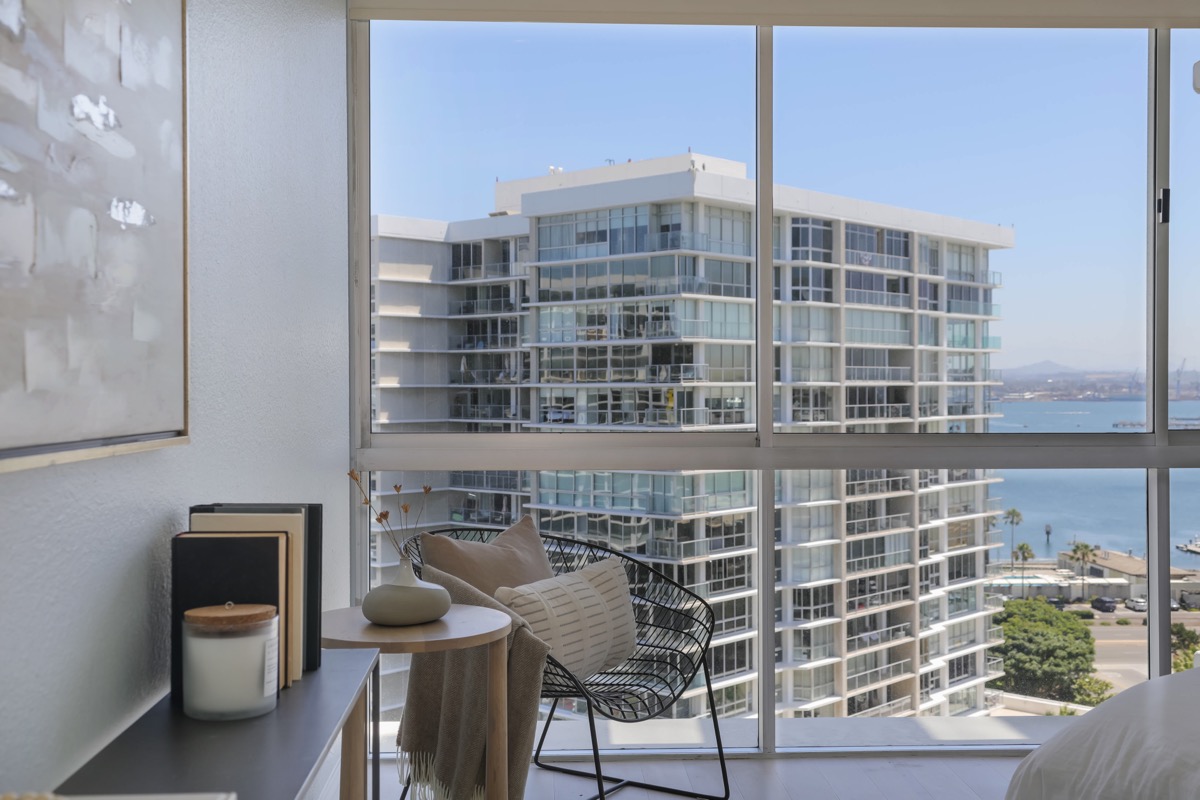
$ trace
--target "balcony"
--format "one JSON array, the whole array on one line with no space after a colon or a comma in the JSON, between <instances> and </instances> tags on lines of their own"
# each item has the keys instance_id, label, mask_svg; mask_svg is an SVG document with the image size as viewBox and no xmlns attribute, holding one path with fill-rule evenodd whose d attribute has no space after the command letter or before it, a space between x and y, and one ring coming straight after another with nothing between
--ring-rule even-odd
<instances>
[{"instance_id":1,"label":"balcony","mask_svg":"<svg viewBox=\"0 0 1200 800\"><path fill-rule=\"evenodd\" d=\"M527 473L521 472L506 472L452 471L449 475L449 485L454 488L481 489L510 492L525 492L529 490Z\"/></svg>"},{"instance_id":2,"label":"balcony","mask_svg":"<svg viewBox=\"0 0 1200 800\"><path fill-rule=\"evenodd\" d=\"M889 680L898 676L902 676L911 672L911 658L854 674L847 674L847 691L855 691L867 686Z\"/></svg>"},{"instance_id":3,"label":"balcony","mask_svg":"<svg viewBox=\"0 0 1200 800\"><path fill-rule=\"evenodd\" d=\"M848 481L845 486L845 495L854 496L899 492L909 490L911 484L907 475L881 478L875 478L857 481Z\"/></svg>"},{"instance_id":4,"label":"balcony","mask_svg":"<svg viewBox=\"0 0 1200 800\"><path fill-rule=\"evenodd\" d=\"M512 267L512 262L498 262L489 264L465 266L451 266L451 281L512 277Z\"/></svg>"},{"instance_id":5,"label":"balcony","mask_svg":"<svg viewBox=\"0 0 1200 800\"><path fill-rule=\"evenodd\" d=\"M1004 673L1004 663L1003 658L996 656L988 656L986 660L986 673L989 680L1001 677Z\"/></svg>"},{"instance_id":6,"label":"balcony","mask_svg":"<svg viewBox=\"0 0 1200 800\"><path fill-rule=\"evenodd\" d=\"M850 714L849 717L881 717L894 716L911 710L912 706L911 696L905 696L882 704Z\"/></svg>"},{"instance_id":7,"label":"balcony","mask_svg":"<svg viewBox=\"0 0 1200 800\"><path fill-rule=\"evenodd\" d=\"M845 289L845 303L852 304L869 305L900 308L910 308L912 300L911 295L880 291L857 289Z\"/></svg>"},{"instance_id":8,"label":"balcony","mask_svg":"<svg viewBox=\"0 0 1200 800\"><path fill-rule=\"evenodd\" d=\"M998 625L993 625L988 628L987 635L987 642L990 644L996 644L1004 641L1003 630L1002 626Z\"/></svg>"},{"instance_id":9,"label":"balcony","mask_svg":"<svg viewBox=\"0 0 1200 800\"><path fill-rule=\"evenodd\" d=\"M700 319L659 319L649 321L645 333L645 338L652 339L675 338L709 338L710 325L708 321Z\"/></svg>"},{"instance_id":10,"label":"balcony","mask_svg":"<svg viewBox=\"0 0 1200 800\"><path fill-rule=\"evenodd\" d=\"M514 410L508 404L483 404L462 403L451 405L450 419L461 420L517 420L520 416L519 412Z\"/></svg>"},{"instance_id":11,"label":"balcony","mask_svg":"<svg viewBox=\"0 0 1200 800\"><path fill-rule=\"evenodd\" d=\"M511 525L516 521L515 516L512 512L481 509L464 504L450 507L450 521L506 527Z\"/></svg>"},{"instance_id":12,"label":"balcony","mask_svg":"<svg viewBox=\"0 0 1200 800\"><path fill-rule=\"evenodd\" d=\"M834 382L835 379L832 367L793 367L791 375L792 381L805 383L814 382Z\"/></svg>"},{"instance_id":13,"label":"balcony","mask_svg":"<svg viewBox=\"0 0 1200 800\"><path fill-rule=\"evenodd\" d=\"M675 250L687 250L704 252L708 250L708 238L706 234L682 231L670 231L647 235L646 247L649 252L661 252Z\"/></svg>"},{"instance_id":14,"label":"balcony","mask_svg":"<svg viewBox=\"0 0 1200 800\"><path fill-rule=\"evenodd\" d=\"M947 313L958 314L964 314L993 317L999 316L1001 312L1001 308L999 304L976 301L956 300L947 300L946 307Z\"/></svg>"},{"instance_id":15,"label":"balcony","mask_svg":"<svg viewBox=\"0 0 1200 800\"><path fill-rule=\"evenodd\" d=\"M792 408L792 422L808 423L815 422L826 422L835 421L833 411L831 407L819 407L815 408Z\"/></svg>"},{"instance_id":16,"label":"balcony","mask_svg":"<svg viewBox=\"0 0 1200 800\"><path fill-rule=\"evenodd\" d=\"M806 663L818 661L834 657L838 654L835 647L832 643L806 647L802 646L798 646L793 649L794 660L798 663Z\"/></svg>"},{"instance_id":17,"label":"balcony","mask_svg":"<svg viewBox=\"0 0 1200 800\"><path fill-rule=\"evenodd\" d=\"M845 409L847 420L870 419L892 419L911 418L912 404L904 403L893 403L891 404L864 404L846 405Z\"/></svg>"},{"instance_id":18,"label":"balcony","mask_svg":"<svg viewBox=\"0 0 1200 800\"><path fill-rule=\"evenodd\" d=\"M835 692L835 683L832 681L812 686L793 686L793 695L795 700L803 702L813 702L834 696Z\"/></svg>"},{"instance_id":19,"label":"balcony","mask_svg":"<svg viewBox=\"0 0 1200 800\"><path fill-rule=\"evenodd\" d=\"M911 635L911 627L909 623L901 623L896 625L876 631L866 631L857 634L849 633L846 642L847 653L906 638Z\"/></svg>"},{"instance_id":20,"label":"balcony","mask_svg":"<svg viewBox=\"0 0 1200 800\"><path fill-rule=\"evenodd\" d=\"M855 536L878 532L911 527L911 515L907 513L901 513L854 520L847 520L845 524L846 535Z\"/></svg>"},{"instance_id":21,"label":"balcony","mask_svg":"<svg viewBox=\"0 0 1200 800\"><path fill-rule=\"evenodd\" d=\"M912 272L911 257L888 255L872 252L854 250L847 248L845 252L845 263L848 265L873 267L906 272Z\"/></svg>"},{"instance_id":22,"label":"balcony","mask_svg":"<svg viewBox=\"0 0 1200 800\"><path fill-rule=\"evenodd\" d=\"M946 278L952 281L978 284L997 287L1002 286L1002 274L998 271L976 270L948 270L946 273Z\"/></svg>"},{"instance_id":23,"label":"balcony","mask_svg":"<svg viewBox=\"0 0 1200 800\"><path fill-rule=\"evenodd\" d=\"M849 598L847 604L847 613L868 612L873 611L878 607L906 601L911 599L911 587L905 586Z\"/></svg>"},{"instance_id":24,"label":"balcony","mask_svg":"<svg viewBox=\"0 0 1200 800\"><path fill-rule=\"evenodd\" d=\"M499 369L456 369L451 371L448 380L451 385L499 385L521 383L528 382L528 375L522 371Z\"/></svg>"},{"instance_id":25,"label":"balcony","mask_svg":"<svg viewBox=\"0 0 1200 800\"><path fill-rule=\"evenodd\" d=\"M463 335L450 337L450 347L455 350L517 349L521 344L520 334L493 334Z\"/></svg>"},{"instance_id":26,"label":"balcony","mask_svg":"<svg viewBox=\"0 0 1200 800\"><path fill-rule=\"evenodd\" d=\"M873 555L850 559L846 560L846 574L851 575L862 572L909 564L911 564L911 550L905 550L892 553Z\"/></svg>"},{"instance_id":27,"label":"balcony","mask_svg":"<svg viewBox=\"0 0 1200 800\"><path fill-rule=\"evenodd\" d=\"M948 637L947 642L947 653L978 643L978 638L976 632L974 629L962 633Z\"/></svg>"},{"instance_id":28,"label":"balcony","mask_svg":"<svg viewBox=\"0 0 1200 800\"><path fill-rule=\"evenodd\" d=\"M680 383L699 382L708 380L708 372L709 366L705 364L674 364L670 365L650 365L645 378L647 383ZM747 367L740 371L740 380L744 382L749 380L751 369Z\"/></svg>"},{"instance_id":29,"label":"balcony","mask_svg":"<svg viewBox=\"0 0 1200 800\"><path fill-rule=\"evenodd\" d=\"M846 380L851 381L900 382L911 382L913 371L911 367L853 366L846 366Z\"/></svg>"},{"instance_id":30,"label":"balcony","mask_svg":"<svg viewBox=\"0 0 1200 800\"><path fill-rule=\"evenodd\" d=\"M985 597L984 604L985 608L998 611L1004 608L1005 601L1002 595L986 595Z\"/></svg>"},{"instance_id":31,"label":"balcony","mask_svg":"<svg viewBox=\"0 0 1200 800\"><path fill-rule=\"evenodd\" d=\"M452 302L449 307L450 316L464 316L511 313L516 310L512 301L506 298L491 298L487 299L466 300Z\"/></svg>"}]
</instances>

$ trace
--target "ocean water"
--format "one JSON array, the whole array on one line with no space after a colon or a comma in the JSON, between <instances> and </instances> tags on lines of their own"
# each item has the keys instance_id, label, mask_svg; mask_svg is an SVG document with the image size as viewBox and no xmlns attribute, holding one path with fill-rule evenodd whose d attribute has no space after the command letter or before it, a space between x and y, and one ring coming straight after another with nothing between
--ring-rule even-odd
<instances>
[{"instance_id":1,"label":"ocean water","mask_svg":"<svg viewBox=\"0 0 1200 800\"><path fill-rule=\"evenodd\" d=\"M1038 557L1051 557L1078 541L1143 557L1147 548L1145 471L1134 470L996 470L1005 481L992 489L992 497L999 497L1001 509L1018 508L1024 520L1015 530L1015 542L1028 542ZM992 422L991 429L998 433L1034 432L1091 433L1105 432L1120 435L1113 423L1145 420L1145 403L1138 401L1112 401L1104 402L1060 401L1000 403L998 409L1005 417ZM1171 471L1171 545L1185 543L1200 534L1200 469L1176 469ZM1200 401L1185 401L1171 404L1172 417L1200 417ZM1200 568L1200 558L1172 548L1172 564L1187 568ZM1012 533L1011 527L1003 525L1007 554ZM1141 432L1141 428L1127 428L1125 432ZM1044 532L1049 525L1051 532L1048 538Z\"/></svg>"}]
</instances>

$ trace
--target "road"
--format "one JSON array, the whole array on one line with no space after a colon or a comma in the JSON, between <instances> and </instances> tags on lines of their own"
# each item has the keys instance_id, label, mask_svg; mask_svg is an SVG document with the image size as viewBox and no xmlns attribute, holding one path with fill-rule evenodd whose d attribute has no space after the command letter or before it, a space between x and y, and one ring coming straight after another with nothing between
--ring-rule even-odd
<instances>
[{"instance_id":1,"label":"road","mask_svg":"<svg viewBox=\"0 0 1200 800\"><path fill-rule=\"evenodd\" d=\"M1118 692L1148 678L1148 628L1141 623L1148 615L1144 612L1133 612L1119 606L1116 612L1105 612L1095 611L1095 619L1090 627L1096 646L1095 675L1110 682ZM1200 630L1200 612L1172 612L1172 622L1182 622L1190 628ZM1116 619L1129 619L1131 624L1127 625L1116 624ZM1068 608L1087 608L1087 606L1077 605Z\"/></svg>"}]
</instances>

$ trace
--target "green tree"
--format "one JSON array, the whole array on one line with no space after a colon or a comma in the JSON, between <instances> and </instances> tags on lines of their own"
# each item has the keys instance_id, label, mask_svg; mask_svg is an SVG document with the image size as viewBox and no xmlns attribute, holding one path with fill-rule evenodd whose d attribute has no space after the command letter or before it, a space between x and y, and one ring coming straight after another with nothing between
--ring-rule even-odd
<instances>
[{"instance_id":1,"label":"green tree","mask_svg":"<svg viewBox=\"0 0 1200 800\"><path fill-rule=\"evenodd\" d=\"M1074 702L1082 705L1095 706L1110 698L1113 686L1110 682L1091 675L1084 675L1076 680L1074 686L1075 697Z\"/></svg>"},{"instance_id":2,"label":"green tree","mask_svg":"<svg viewBox=\"0 0 1200 800\"><path fill-rule=\"evenodd\" d=\"M1010 538L1010 544L1013 550L1013 556L1012 567L1015 567L1015 528L1023 522L1023 518L1021 512L1014 507L1005 511L1002 517L1005 523L1009 525L1011 533Z\"/></svg>"},{"instance_id":3,"label":"green tree","mask_svg":"<svg viewBox=\"0 0 1200 800\"><path fill-rule=\"evenodd\" d=\"M1003 657L1005 674L992 683L993 687L1009 692L1064 702L1076 702L1077 695L1076 687L1079 680L1092 675L1095 650L1093 638L1084 622L1074 615L1057 609L1040 597L1032 599L1010 600L995 618L1003 627L1004 641L994 649L996 654Z\"/></svg>"},{"instance_id":4,"label":"green tree","mask_svg":"<svg viewBox=\"0 0 1200 800\"><path fill-rule=\"evenodd\" d=\"M1100 550L1099 546L1095 546L1089 545L1083 542L1075 542L1071 552L1068 557L1073 562L1080 565L1081 588L1080 595L1083 596L1084 592L1084 580L1087 565L1096 561L1096 555Z\"/></svg>"},{"instance_id":5,"label":"green tree","mask_svg":"<svg viewBox=\"0 0 1200 800\"><path fill-rule=\"evenodd\" d=\"M1025 580L1026 562L1034 558L1035 556L1033 549L1027 542L1021 542L1015 549L1013 555L1014 559L1020 562L1021 566L1022 590L1022 596L1024 599L1027 595L1027 589Z\"/></svg>"},{"instance_id":6,"label":"green tree","mask_svg":"<svg viewBox=\"0 0 1200 800\"><path fill-rule=\"evenodd\" d=\"M1193 668L1195 651L1200 650L1200 633L1188 627L1182 623L1171 623L1171 639L1172 667L1174 672L1182 671Z\"/></svg>"}]
</instances>

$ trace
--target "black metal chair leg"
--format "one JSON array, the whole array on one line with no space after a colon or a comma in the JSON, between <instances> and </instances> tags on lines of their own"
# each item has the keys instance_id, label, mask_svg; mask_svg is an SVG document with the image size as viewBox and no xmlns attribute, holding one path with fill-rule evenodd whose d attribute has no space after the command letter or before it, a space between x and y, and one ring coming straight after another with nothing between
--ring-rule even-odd
<instances>
[{"instance_id":1,"label":"black metal chair leg","mask_svg":"<svg viewBox=\"0 0 1200 800\"><path fill-rule=\"evenodd\" d=\"M708 667L705 661L703 668L711 718L713 724L724 794L713 795L638 781L602 775L598 747L598 742L591 705L587 704L595 773L561 766L542 763L540 759L541 751L559 699L554 700L534 754L534 762L538 767L579 777L595 779L599 790L597 795L592 796L589 800L603 800L626 785L698 800L730 800L730 787L723 743L715 710L715 699ZM605 780L616 784L606 790L603 784Z\"/></svg>"}]
</instances>

